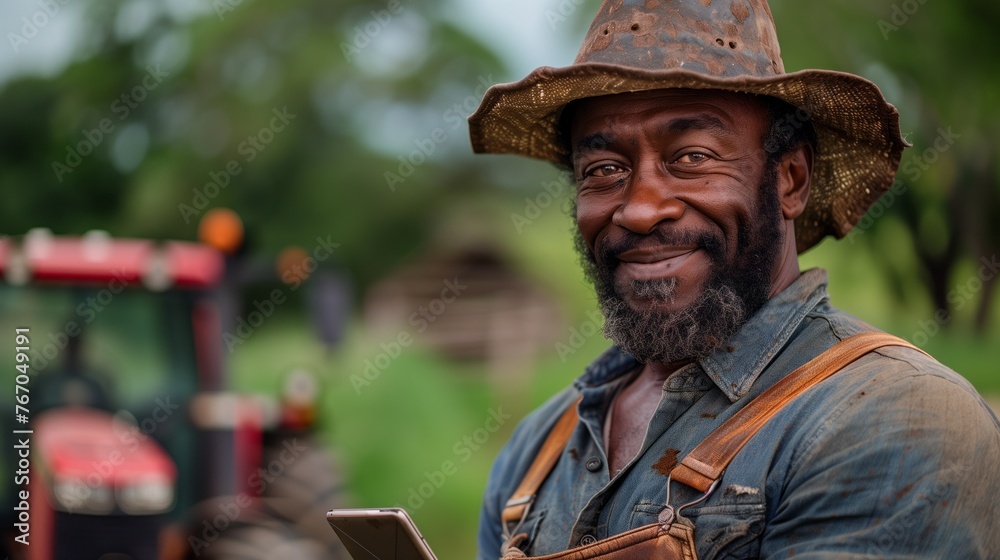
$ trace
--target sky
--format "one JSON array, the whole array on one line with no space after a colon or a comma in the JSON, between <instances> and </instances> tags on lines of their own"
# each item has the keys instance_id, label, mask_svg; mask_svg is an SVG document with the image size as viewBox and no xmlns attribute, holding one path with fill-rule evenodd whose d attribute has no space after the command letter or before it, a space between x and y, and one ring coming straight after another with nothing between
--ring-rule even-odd
<instances>
[{"instance_id":1,"label":"sky","mask_svg":"<svg viewBox=\"0 0 1000 560\"><path fill-rule=\"evenodd\" d=\"M574 33L572 22L579 4L583 4L583 9L587 9L590 3L580 0L452 0L455 9L452 19L471 31L504 56L514 75L520 77L540 66L565 66L571 64L583 37ZM563 22L563 13L568 16Z\"/></svg>"},{"instance_id":2,"label":"sky","mask_svg":"<svg viewBox=\"0 0 1000 560\"><path fill-rule=\"evenodd\" d=\"M49 75L58 71L68 60L81 31L78 22L82 11L79 3L68 2L62 7L56 1L50 10L55 14L51 16L36 2L0 2L0 31L3 35L3 43L0 47L0 83L13 76L24 73ZM23 44L15 35L24 38ZM37 25L30 20L35 20L43 25ZM29 20L27 26L22 18Z\"/></svg>"},{"instance_id":3,"label":"sky","mask_svg":"<svg viewBox=\"0 0 1000 560\"><path fill-rule=\"evenodd\" d=\"M571 63L581 37L573 37L569 18L560 22L561 14L572 15L585 0L452 0L444 16L482 38L503 57L514 76L522 76L541 65L565 66ZM59 71L72 57L79 44L84 41L81 19L83 4L80 0L25 0L18 2L0 2L0 27L4 40L0 48L0 84L16 75L29 74L51 75ZM183 17L205 9L210 4L200 0L160 0ZM157 0L132 0L135 7L132 17L141 18L141 6Z\"/></svg>"}]
</instances>

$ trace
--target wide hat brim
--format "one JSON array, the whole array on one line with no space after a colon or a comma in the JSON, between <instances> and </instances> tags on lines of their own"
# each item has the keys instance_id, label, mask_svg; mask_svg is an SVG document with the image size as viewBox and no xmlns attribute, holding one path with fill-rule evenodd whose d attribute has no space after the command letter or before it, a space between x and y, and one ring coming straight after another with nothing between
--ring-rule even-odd
<instances>
[{"instance_id":1,"label":"wide hat brim","mask_svg":"<svg viewBox=\"0 0 1000 560\"><path fill-rule=\"evenodd\" d=\"M801 253L812 247L828 234L841 239L850 231L879 197L891 187L906 143L900 136L898 111L883 96L874 83L854 75L826 70L807 70L765 77L716 77L680 69L648 70L603 63L584 63L562 68L540 67L521 81L490 87L477 111L469 119L472 148L478 153L509 153L545 160L564 166L568 161L568 148L561 143L558 130L560 113L568 103L580 99L622 93L674 88L693 89L714 89L771 96L803 109L786 126L801 126L808 118L816 129L817 141L809 201L803 213L795 222L797 251Z\"/></svg>"}]
</instances>

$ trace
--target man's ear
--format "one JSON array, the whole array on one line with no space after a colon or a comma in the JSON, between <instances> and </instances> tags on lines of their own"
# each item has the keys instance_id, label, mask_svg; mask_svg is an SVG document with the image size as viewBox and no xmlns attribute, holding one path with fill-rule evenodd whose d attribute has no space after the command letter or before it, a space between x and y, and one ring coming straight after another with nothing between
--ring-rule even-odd
<instances>
[{"instance_id":1,"label":"man's ear","mask_svg":"<svg viewBox=\"0 0 1000 560\"><path fill-rule=\"evenodd\" d=\"M811 186L810 180L814 154L812 146L807 143L803 143L782 157L778 165L777 186L782 213L785 220L793 220L802 214L808 201Z\"/></svg>"}]
</instances>

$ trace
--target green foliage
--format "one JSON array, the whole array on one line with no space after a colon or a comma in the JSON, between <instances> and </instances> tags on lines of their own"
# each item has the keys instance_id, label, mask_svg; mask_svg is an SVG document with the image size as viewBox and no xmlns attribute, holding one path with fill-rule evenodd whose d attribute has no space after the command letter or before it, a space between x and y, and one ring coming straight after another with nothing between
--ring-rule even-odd
<instances>
[{"instance_id":1,"label":"green foliage","mask_svg":"<svg viewBox=\"0 0 1000 560\"><path fill-rule=\"evenodd\" d=\"M862 245L880 251L885 257L874 262L891 279L896 306L922 305L926 297L936 309L952 310L948 295L954 284L965 279L956 274L961 263L995 255L1000 245L1000 137L1000 80L992 69L991 55L984 48L983 38L989 36L1000 14L1000 7L988 1L939 2L912 0L873 3L860 0L834 3L807 3L784 0L772 2L786 69L827 68L860 74L874 81L900 110L902 133L914 146L904 152L898 180L904 193L869 214L871 226L849 246L839 247L845 255ZM970 321L982 335L990 320L995 281L989 281L976 300L979 311ZM919 280L927 296L915 296L909 288ZM911 263L900 266L899 253L913 255L902 259ZM906 229L901 237L898 225Z\"/></svg>"},{"instance_id":2,"label":"green foliage","mask_svg":"<svg viewBox=\"0 0 1000 560\"><path fill-rule=\"evenodd\" d=\"M17 234L40 225L67 234L97 228L122 236L194 239L198 220L209 207L229 206L242 215L253 252L272 253L291 243L309 249L326 235L342 244L341 262L365 285L422 244L438 210L460 189L464 197L490 185L483 171L449 156L461 147L469 160L463 112L441 119L448 107L473 93L478 77L500 73L498 58L453 24L439 18L431 8L406 4L395 14L363 2L319 2L302 0L280 4L245 2L185 20L159 10L145 27L122 36L115 23L124 8L93 3L87 25L93 50L50 79L21 78L5 85L0 93L0 122L3 126L0 183L13 194L0 210L5 233ZM400 167L396 152L409 154L437 128L446 129L449 141L411 159L421 162L395 193L383 175Z\"/></svg>"}]
</instances>

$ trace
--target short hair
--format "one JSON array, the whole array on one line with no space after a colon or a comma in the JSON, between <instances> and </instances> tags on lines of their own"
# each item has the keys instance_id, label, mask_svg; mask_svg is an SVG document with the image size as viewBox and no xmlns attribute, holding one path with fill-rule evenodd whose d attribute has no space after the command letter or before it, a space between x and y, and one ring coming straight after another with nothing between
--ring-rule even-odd
<instances>
[{"instance_id":1,"label":"short hair","mask_svg":"<svg viewBox=\"0 0 1000 560\"><path fill-rule=\"evenodd\" d=\"M807 111L777 98L768 96L758 96L767 110L770 122L763 139L763 147L769 164L777 164L783 157L804 144L808 146L815 151L817 143L816 132L811 117Z\"/></svg>"}]
</instances>

